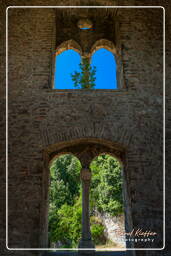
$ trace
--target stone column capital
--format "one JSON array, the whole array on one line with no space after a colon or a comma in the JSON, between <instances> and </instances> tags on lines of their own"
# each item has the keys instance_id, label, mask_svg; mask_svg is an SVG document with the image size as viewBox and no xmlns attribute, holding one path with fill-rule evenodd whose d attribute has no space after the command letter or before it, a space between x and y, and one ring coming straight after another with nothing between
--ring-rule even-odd
<instances>
[{"instance_id":1,"label":"stone column capital","mask_svg":"<svg viewBox=\"0 0 171 256\"><path fill-rule=\"evenodd\" d=\"M86 168L82 169L80 173L80 177L82 181L90 181L91 179L91 173L89 169L84 169Z\"/></svg>"}]
</instances>

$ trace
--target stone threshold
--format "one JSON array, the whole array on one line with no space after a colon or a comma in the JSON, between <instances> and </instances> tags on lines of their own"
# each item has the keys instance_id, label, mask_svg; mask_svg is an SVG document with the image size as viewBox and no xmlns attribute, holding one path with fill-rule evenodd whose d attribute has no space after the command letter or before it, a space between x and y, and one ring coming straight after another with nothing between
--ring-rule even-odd
<instances>
[{"instance_id":1,"label":"stone threshold","mask_svg":"<svg viewBox=\"0 0 171 256\"><path fill-rule=\"evenodd\" d=\"M78 252L79 251L59 251L55 252L45 252L45 253L41 255L43 256L78 256ZM126 251L95 251L95 256L126 256ZM85 252L87 251L83 251L83 255L84 254L86 254L88 256L88 253L84 253ZM80 256L82 254L80 253L79 253Z\"/></svg>"}]
</instances>

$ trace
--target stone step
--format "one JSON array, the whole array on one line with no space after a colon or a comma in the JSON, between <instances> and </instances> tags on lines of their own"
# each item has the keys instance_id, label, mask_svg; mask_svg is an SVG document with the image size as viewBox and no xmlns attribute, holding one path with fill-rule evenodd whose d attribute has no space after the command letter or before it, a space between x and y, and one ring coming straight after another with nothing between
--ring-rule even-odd
<instances>
[{"instance_id":1,"label":"stone step","mask_svg":"<svg viewBox=\"0 0 171 256\"><path fill-rule=\"evenodd\" d=\"M41 256L78 256L78 251L58 251L56 252L46 252ZM126 251L96 251L95 254L95 256L126 256ZM85 254L88 256L88 253Z\"/></svg>"}]
</instances>

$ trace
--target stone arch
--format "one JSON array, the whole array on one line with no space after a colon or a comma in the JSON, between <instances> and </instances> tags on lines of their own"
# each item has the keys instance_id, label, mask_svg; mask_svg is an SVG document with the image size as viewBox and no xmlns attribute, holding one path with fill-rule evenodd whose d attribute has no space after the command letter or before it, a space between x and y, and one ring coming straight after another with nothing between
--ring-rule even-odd
<instances>
[{"instance_id":1,"label":"stone arch","mask_svg":"<svg viewBox=\"0 0 171 256\"><path fill-rule=\"evenodd\" d=\"M71 155L75 157L80 161L76 155L71 152L66 152L68 151L64 152L61 152L56 155L50 159L49 164L49 168L51 166L52 162L56 160L58 158L63 155Z\"/></svg>"},{"instance_id":2,"label":"stone arch","mask_svg":"<svg viewBox=\"0 0 171 256\"><path fill-rule=\"evenodd\" d=\"M52 58L51 75L51 80L52 88L54 88L55 69L55 65L56 57L63 52L69 50L73 50L79 54L81 57L82 55L82 49L80 45L74 40L72 39L68 40L63 42L59 45L53 50Z\"/></svg>"},{"instance_id":3,"label":"stone arch","mask_svg":"<svg viewBox=\"0 0 171 256\"><path fill-rule=\"evenodd\" d=\"M125 161L125 153L126 149L123 145L119 143L115 143L108 140L97 138L78 138L76 139L59 142L57 144L53 144L46 147L44 151L44 159L46 163L46 166L48 166L48 163L51 162L54 157L63 154L72 154L78 158L83 165L85 163L84 158L88 153L90 158L85 160L91 162L93 158L94 158L101 154L106 153L111 154L122 162L124 163Z\"/></svg>"},{"instance_id":4,"label":"stone arch","mask_svg":"<svg viewBox=\"0 0 171 256\"><path fill-rule=\"evenodd\" d=\"M55 148L64 143L69 142L80 140L88 140L86 141L92 140L101 141L101 143L105 141L113 144L114 145L122 145L123 148L128 149L132 149L132 144L133 146L134 140L133 131L125 127L117 125L116 123L108 125L104 123L97 124L92 122L92 119L88 119L88 123L85 123L84 127L73 127L65 129L59 131L57 125L52 127L48 125L50 118L42 123L40 137L41 135L41 140L44 150L47 155L50 151L52 152ZM93 113L93 118L99 116L101 119L107 114L106 111L103 111L103 106L100 105L92 104L87 111ZM66 120L69 121L70 119Z\"/></svg>"},{"instance_id":5,"label":"stone arch","mask_svg":"<svg viewBox=\"0 0 171 256\"><path fill-rule=\"evenodd\" d=\"M105 155L109 155L116 159L119 163L122 168L124 167L124 163L123 159L122 159L119 157L117 157L119 156L114 153L109 151L105 151L103 152L102 152L98 154L93 158L91 162L93 162L98 156Z\"/></svg>"},{"instance_id":6,"label":"stone arch","mask_svg":"<svg viewBox=\"0 0 171 256\"><path fill-rule=\"evenodd\" d=\"M93 45L90 50L90 55L92 56L94 52L102 48L104 48L109 51L113 53L115 56L116 52L116 48L113 42L109 40L105 39L99 39L101 40L97 40Z\"/></svg>"},{"instance_id":7,"label":"stone arch","mask_svg":"<svg viewBox=\"0 0 171 256\"><path fill-rule=\"evenodd\" d=\"M41 238L40 243L41 247L47 247L47 237L48 223L47 219L48 209L48 200L49 178L49 163L57 157L64 154L71 154L77 157L80 162L83 169L89 169L90 164L94 158L101 154L109 154L118 159L122 163L123 169L126 169L127 162L126 159L126 149L123 144L113 142L105 139L95 138L87 138L79 138L71 140L63 141L53 144L49 145L44 149L43 156L44 161L43 180L42 206L41 209ZM130 216L130 209L129 211L130 203L126 202L125 206L126 224L126 228L131 229L132 227L132 216ZM125 182L125 187L124 192L126 200L130 199L127 193L127 182Z\"/></svg>"},{"instance_id":8,"label":"stone arch","mask_svg":"<svg viewBox=\"0 0 171 256\"><path fill-rule=\"evenodd\" d=\"M122 60L120 55L117 49L117 48L113 42L109 40L105 39L99 39L101 40L97 40L92 46L89 53L89 57L91 58L94 53L98 50L103 48L111 52L113 55L115 59L117 67L116 69L117 85L117 89L126 88L124 77L123 66Z\"/></svg>"},{"instance_id":9,"label":"stone arch","mask_svg":"<svg viewBox=\"0 0 171 256\"><path fill-rule=\"evenodd\" d=\"M65 41L58 46L55 51L55 55L57 55L63 52L64 51L71 49L76 51L77 52L81 55L82 55L82 51L81 47L75 40L71 39L66 41Z\"/></svg>"}]
</instances>

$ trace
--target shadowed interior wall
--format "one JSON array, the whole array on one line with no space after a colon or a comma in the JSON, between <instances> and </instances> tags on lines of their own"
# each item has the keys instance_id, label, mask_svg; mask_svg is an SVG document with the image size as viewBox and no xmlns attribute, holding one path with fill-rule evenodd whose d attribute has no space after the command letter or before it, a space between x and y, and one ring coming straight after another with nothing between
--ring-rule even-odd
<instances>
[{"instance_id":1,"label":"shadowed interior wall","mask_svg":"<svg viewBox=\"0 0 171 256\"><path fill-rule=\"evenodd\" d=\"M102 27L102 30L98 29L87 38L87 47L91 46L98 39L105 38L112 41L116 46L117 53L123 64L124 81L127 87L116 90L89 90L85 91L79 90L52 90L53 54L56 47L65 40L75 39L84 49L84 40L75 33L75 21L79 12L70 10L42 9L9 9L9 57L8 61L9 65L9 145L9 242L8 246L12 248L32 248L41 246L42 237L41 223L45 194L43 185L45 177L44 172L45 164L43 152L54 145L72 140L91 138L105 140L122 145L126 153L125 172L131 211L132 224L134 228L142 228L146 230L153 230L159 234L152 247L162 247L163 209L163 151L162 147L163 137L163 112L162 108L163 86L163 64L162 53L163 46L162 29L163 9L117 9L117 11L99 10L99 15L91 13L90 18ZM113 20L115 27L109 26L107 31L103 30L102 21L102 16L107 24ZM144 252L139 251L135 255L163 255L148 251ZM60 33L60 24L64 29ZM89 10L85 14L89 16ZM59 23L63 20L63 26ZM31 251L28 255L34 255ZM30 0L29 5L34 3ZM146 246L151 247L147 242Z\"/></svg>"}]
</instances>

